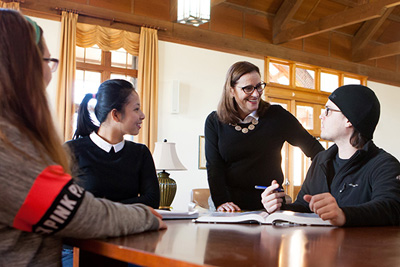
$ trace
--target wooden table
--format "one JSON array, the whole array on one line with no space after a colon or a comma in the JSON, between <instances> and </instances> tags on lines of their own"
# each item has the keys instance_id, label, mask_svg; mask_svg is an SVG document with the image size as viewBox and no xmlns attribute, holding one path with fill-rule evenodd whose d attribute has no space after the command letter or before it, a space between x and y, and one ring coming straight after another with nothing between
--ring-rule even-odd
<instances>
[{"instance_id":1,"label":"wooden table","mask_svg":"<svg viewBox=\"0 0 400 267\"><path fill-rule=\"evenodd\" d=\"M335 228L322 226L316 227L277 227L269 225L247 224L208 224L194 223L189 220L167 221L168 229L163 231L156 231L122 237L99 240L68 240L69 243L80 248L82 260L80 266L84 265L84 251L90 259L85 262L92 266L116 266L115 262L110 263L97 255L102 255L109 258L145 266L195 266L204 265L227 266L339 266L380 266L400 266L400 227ZM97 254L91 254L86 252L92 252Z\"/></svg>"}]
</instances>

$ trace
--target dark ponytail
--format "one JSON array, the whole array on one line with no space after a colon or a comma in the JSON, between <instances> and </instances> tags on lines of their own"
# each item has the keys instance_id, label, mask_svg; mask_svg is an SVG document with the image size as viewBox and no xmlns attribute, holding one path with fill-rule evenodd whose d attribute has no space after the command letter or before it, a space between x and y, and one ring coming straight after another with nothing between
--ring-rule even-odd
<instances>
[{"instance_id":1,"label":"dark ponytail","mask_svg":"<svg viewBox=\"0 0 400 267\"><path fill-rule=\"evenodd\" d=\"M131 83L125 80L117 79L112 79L104 82L100 85L98 91L96 95L97 102L95 108L95 113L96 117L101 125L107 118L108 114L114 109L120 112L124 115L123 110L124 106L128 103L128 98L135 89ZM88 109L88 102L93 98L93 94L86 94L79 108L78 114L77 129L73 137L73 139L90 135L93 131L98 132L99 127L94 124L90 116Z\"/></svg>"},{"instance_id":2,"label":"dark ponytail","mask_svg":"<svg viewBox=\"0 0 400 267\"><path fill-rule=\"evenodd\" d=\"M97 131L99 127L94 124L90 116L90 114L88 108L88 102L92 99L94 95L92 94L86 94L79 107L78 113L77 124L77 128L74 134L73 139L77 139L77 138L89 135L93 131L97 132Z\"/></svg>"}]
</instances>

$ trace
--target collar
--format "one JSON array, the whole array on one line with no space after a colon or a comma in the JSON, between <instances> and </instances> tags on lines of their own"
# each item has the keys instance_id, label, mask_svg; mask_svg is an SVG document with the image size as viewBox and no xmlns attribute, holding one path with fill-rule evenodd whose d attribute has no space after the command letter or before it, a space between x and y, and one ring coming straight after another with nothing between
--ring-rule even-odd
<instances>
[{"instance_id":1,"label":"collar","mask_svg":"<svg viewBox=\"0 0 400 267\"><path fill-rule=\"evenodd\" d=\"M348 161L353 161L351 162L362 160L368 161L370 157L371 158L374 157L381 150L372 142L374 141L370 140L364 145L364 147L358 150L350 157ZM338 148L336 144L335 144L328 148L325 153L320 153L317 155L321 154L322 164L327 164L327 162L331 160L335 157L338 152Z\"/></svg>"},{"instance_id":2,"label":"collar","mask_svg":"<svg viewBox=\"0 0 400 267\"><path fill-rule=\"evenodd\" d=\"M125 140L122 140L122 141L118 143L113 145L109 143L103 139L98 135L94 132L92 132L89 136L92 141L100 148L106 152L109 153L112 147L114 147L114 149L115 153L116 153L123 149L125 142Z\"/></svg>"},{"instance_id":3,"label":"collar","mask_svg":"<svg viewBox=\"0 0 400 267\"><path fill-rule=\"evenodd\" d=\"M253 112L246 116L246 117L244 120L240 120L239 118L239 123L245 124L248 123L252 122L253 118L254 119L258 120L259 118L257 114L257 111L253 111Z\"/></svg>"}]
</instances>

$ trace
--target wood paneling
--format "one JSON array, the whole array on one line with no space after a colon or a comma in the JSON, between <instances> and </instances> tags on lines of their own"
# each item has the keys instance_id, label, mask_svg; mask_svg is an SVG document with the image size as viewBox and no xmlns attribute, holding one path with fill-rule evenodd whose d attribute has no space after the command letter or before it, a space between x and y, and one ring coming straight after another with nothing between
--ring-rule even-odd
<instances>
[{"instance_id":1,"label":"wood paneling","mask_svg":"<svg viewBox=\"0 0 400 267\"><path fill-rule=\"evenodd\" d=\"M241 11L222 5L218 5L212 10L211 14L211 18L212 22L210 25L210 29L216 32L228 34L241 37L243 36L243 29L244 15Z\"/></svg>"},{"instance_id":2,"label":"wood paneling","mask_svg":"<svg viewBox=\"0 0 400 267\"><path fill-rule=\"evenodd\" d=\"M281 0L264 1L260 1L250 0L251 1L246 1L247 7L250 8L259 10L264 11L268 13L276 13L282 2L285 2Z\"/></svg>"},{"instance_id":3,"label":"wood paneling","mask_svg":"<svg viewBox=\"0 0 400 267\"><path fill-rule=\"evenodd\" d=\"M245 16L245 28L244 37L247 38L264 42L271 43L272 29L271 31L272 20L260 15L246 13Z\"/></svg>"},{"instance_id":4,"label":"wood paneling","mask_svg":"<svg viewBox=\"0 0 400 267\"><path fill-rule=\"evenodd\" d=\"M380 68L386 69L392 71L396 71L397 57L395 56L391 56L393 57L388 57L377 59L377 67Z\"/></svg>"},{"instance_id":5,"label":"wood paneling","mask_svg":"<svg viewBox=\"0 0 400 267\"><path fill-rule=\"evenodd\" d=\"M348 61L351 60L352 44L352 38L349 36L338 33L333 32L330 39L330 56L336 58L346 60Z\"/></svg>"},{"instance_id":6,"label":"wood paneling","mask_svg":"<svg viewBox=\"0 0 400 267\"><path fill-rule=\"evenodd\" d=\"M93 6L106 9L108 10L112 10L121 12L132 13L132 4L131 0L120 0L116 1L112 0L90 0L90 5Z\"/></svg>"},{"instance_id":7,"label":"wood paneling","mask_svg":"<svg viewBox=\"0 0 400 267\"><path fill-rule=\"evenodd\" d=\"M303 51L304 47L303 48L304 40L305 39L300 39L302 40L298 40L285 43L280 46L284 47L297 50L302 51Z\"/></svg>"},{"instance_id":8,"label":"wood paneling","mask_svg":"<svg viewBox=\"0 0 400 267\"><path fill-rule=\"evenodd\" d=\"M329 56L330 37L330 33L324 33L318 35L309 37L304 39L304 51L307 52L314 54L317 54L325 56Z\"/></svg>"},{"instance_id":9,"label":"wood paneling","mask_svg":"<svg viewBox=\"0 0 400 267\"><path fill-rule=\"evenodd\" d=\"M78 3L83 4L89 4L89 0L69 0L69 1Z\"/></svg>"},{"instance_id":10,"label":"wood paneling","mask_svg":"<svg viewBox=\"0 0 400 267\"><path fill-rule=\"evenodd\" d=\"M170 0L133 0L134 2L134 14L153 18L163 20L170 21L171 17L170 12ZM115 1L113 2L117 2L119 1Z\"/></svg>"},{"instance_id":11,"label":"wood paneling","mask_svg":"<svg viewBox=\"0 0 400 267\"><path fill-rule=\"evenodd\" d=\"M386 22L389 24L385 27L385 31L383 32L381 32L380 36L375 40L382 43L389 43L393 42L400 41L400 22Z\"/></svg>"},{"instance_id":12,"label":"wood paneling","mask_svg":"<svg viewBox=\"0 0 400 267\"><path fill-rule=\"evenodd\" d=\"M309 17L318 6L321 0L303 0L303 2L301 6L300 6L298 10L295 14L293 18L298 21L307 22Z\"/></svg>"}]
</instances>

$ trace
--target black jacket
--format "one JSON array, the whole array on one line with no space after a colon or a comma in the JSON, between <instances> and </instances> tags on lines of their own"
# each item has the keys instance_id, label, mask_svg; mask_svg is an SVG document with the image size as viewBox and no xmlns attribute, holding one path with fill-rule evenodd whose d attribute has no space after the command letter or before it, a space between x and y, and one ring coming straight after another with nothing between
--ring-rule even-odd
<instances>
[{"instance_id":1,"label":"black jacket","mask_svg":"<svg viewBox=\"0 0 400 267\"><path fill-rule=\"evenodd\" d=\"M400 164L398 160L390 154L379 148L370 140L362 149L357 151L341 169L334 175L332 162L338 151L338 147L334 145L326 151L319 153L314 159L307 174L306 179L302 187L296 200L293 204L285 205L281 208L297 211L310 212L309 205L303 198L304 194L309 194L313 195L326 192L330 192L335 198L339 206L345 214L346 218L345 226L359 226L400 225Z\"/></svg>"}]
</instances>

